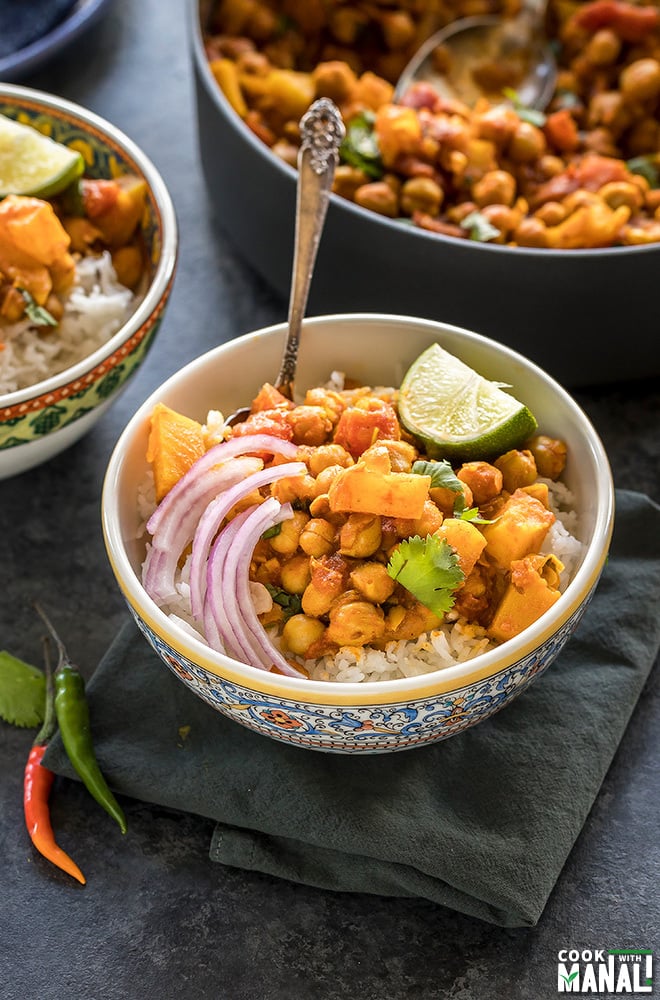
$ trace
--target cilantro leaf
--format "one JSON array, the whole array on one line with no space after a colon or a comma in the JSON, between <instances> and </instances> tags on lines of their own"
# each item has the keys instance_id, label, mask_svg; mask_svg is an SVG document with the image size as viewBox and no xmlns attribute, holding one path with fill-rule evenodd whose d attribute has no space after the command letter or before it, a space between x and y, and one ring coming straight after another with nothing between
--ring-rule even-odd
<instances>
[{"instance_id":1,"label":"cilantro leaf","mask_svg":"<svg viewBox=\"0 0 660 1000\"><path fill-rule=\"evenodd\" d=\"M25 302L25 313L32 322L38 325L47 326L58 326L57 321L48 310L36 303L30 292L22 288L18 288Z\"/></svg>"},{"instance_id":2,"label":"cilantro leaf","mask_svg":"<svg viewBox=\"0 0 660 1000\"><path fill-rule=\"evenodd\" d=\"M521 120L540 128L545 125L547 118L544 113L535 109L527 107L522 103L518 94L514 89L508 87L503 89L503 95L510 100L516 113Z\"/></svg>"},{"instance_id":3,"label":"cilantro leaf","mask_svg":"<svg viewBox=\"0 0 660 1000\"><path fill-rule=\"evenodd\" d=\"M361 170L369 177L378 181L383 175L384 171L376 134L374 129L375 117L373 112L365 110L356 115L347 125L346 136L340 147L339 156L342 161Z\"/></svg>"},{"instance_id":4,"label":"cilantro leaf","mask_svg":"<svg viewBox=\"0 0 660 1000\"><path fill-rule=\"evenodd\" d=\"M269 528L265 530L261 536L262 540L267 540L280 534L282 529L282 523L280 522L273 525Z\"/></svg>"},{"instance_id":5,"label":"cilantro leaf","mask_svg":"<svg viewBox=\"0 0 660 1000\"><path fill-rule=\"evenodd\" d=\"M464 580L464 574L458 563L458 557L455 551L446 540L433 535L427 535L425 539L415 536L401 542L393 554L387 566L388 574L405 588L439 618L454 605L454 592Z\"/></svg>"},{"instance_id":6,"label":"cilantro leaf","mask_svg":"<svg viewBox=\"0 0 660 1000\"><path fill-rule=\"evenodd\" d=\"M279 605L283 610L285 622L291 616L302 613L302 600L300 595L295 594L291 594L281 588L269 584L265 584L266 588L271 596L274 603Z\"/></svg>"},{"instance_id":7,"label":"cilantro leaf","mask_svg":"<svg viewBox=\"0 0 660 1000\"><path fill-rule=\"evenodd\" d=\"M493 524L497 518L491 519L482 518L478 507L473 507L468 509L464 509L458 513L458 517L463 520L476 524Z\"/></svg>"},{"instance_id":8,"label":"cilantro leaf","mask_svg":"<svg viewBox=\"0 0 660 1000\"><path fill-rule=\"evenodd\" d=\"M466 229L469 233L470 239L481 242L487 242L500 236L500 230L493 226L483 214L477 211L473 211L466 216L460 223L461 228Z\"/></svg>"},{"instance_id":9,"label":"cilantro leaf","mask_svg":"<svg viewBox=\"0 0 660 1000\"><path fill-rule=\"evenodd\" d=\"M29 728L36 727L43 721L46 699L46 683L44 675L39 669L15 657L3 649L0 653L0 718L12 725Z\"/></svg>"},{"instance_id":10,"label":"cilantro leaf","mask_svg":"<svg viewBox=\"0 0 660 1000\"><path fill-rule=\"evenodd\" d=\"M627 169L632 173L643 176L648 182L651 188L655 189L660 188L660 157L656 154L642 155L631 159L626 162Z\"/></svg>"},{"instance_id":11,"label":"cilantro leaf","mask_svg":"<svg viewBox=\"0 0 660 1000\"><path fill-rule=\"evenodd\" d=\"M412 465L412 473L431 476L431 488L445 488L457 494L454 503L454 513L459 514L465 509L464 487L462 483L454 473L450 463L446 460L436 461L430 461L419 460Z\"/></svg>"}]
</instances>

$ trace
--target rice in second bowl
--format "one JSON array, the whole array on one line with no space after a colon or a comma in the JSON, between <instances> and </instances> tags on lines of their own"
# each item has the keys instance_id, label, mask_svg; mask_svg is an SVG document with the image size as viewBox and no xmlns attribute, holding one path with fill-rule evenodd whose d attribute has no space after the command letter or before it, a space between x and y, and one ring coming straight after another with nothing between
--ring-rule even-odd
<instances>
[{"instance_id":1,"label":"rice in second bowl","mask_svg":"<svg viewBox=\"0 0 660 1000\"><path fill-rule=\"evenodd\" d=\"M56 329L35 324L27 317L15 323L0 326L3 347L0 351L0 394L15 392L44 380L70 367L91 354L109 340L123 325L135 309L140 297L119 282L108 251L98 256L84 257L77 262L75 282L64 304L64 314Z\"/></svg>"}]
</instances>

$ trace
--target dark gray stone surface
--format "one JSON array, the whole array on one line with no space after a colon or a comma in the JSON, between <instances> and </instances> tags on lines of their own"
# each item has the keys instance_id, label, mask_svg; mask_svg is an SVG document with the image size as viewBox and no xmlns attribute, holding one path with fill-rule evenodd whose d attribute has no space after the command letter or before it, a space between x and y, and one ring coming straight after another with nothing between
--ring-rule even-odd
<instances>
[{"instance_id":1,"label":"dark gray stone surface","mask_svg":"<svg viewBox=\"0 0 660 1000\"><path fill-rule=\"evenodd\" d=\"M544 1000L557 994L557 950L564 947L657 947L660 923L657 889L660 872L657 722L660 718L660 689L657 668L645 689L600 794L537 928L504 931L422 901L331 894L212 864L208 859L211 822L124 800L130 832L123 839L77 784L58 780L52 814L61 844L77 859L89 881L80 888L34 853L24 829L21 804L22 770L33 734L0 724L0 997L6 1000L141 1000L146 997L239 1000L284 1000L295 996L342 1000L356 995L366 1000L417 998ZM286 309L240 261L209 219L198 163L183 1L117 0L105 21L74 50L26 83L78 101L116 123L151 155L172 191L181 227L180 266L169 310L149 361L96 429L53 462L0 484L0 645L39 663L41 630L29 605L36 596L46 603L87 677L127 614L104 553L99 516L100 489L107 458L126 421L150 391L181 365L221 341L285 317ZM605 441L618 486L642 490L660 499L660 383L656 380L576 392ZM635 350L634 335L621 346Z\"/></svg>"}]
</instances>

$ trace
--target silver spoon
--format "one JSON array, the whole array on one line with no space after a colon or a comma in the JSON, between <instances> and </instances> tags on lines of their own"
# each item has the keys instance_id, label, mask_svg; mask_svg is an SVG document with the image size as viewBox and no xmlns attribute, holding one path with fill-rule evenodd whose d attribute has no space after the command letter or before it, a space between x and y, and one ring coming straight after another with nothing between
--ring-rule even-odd
<instances>
[{"instance_id":1,"label":"silver spoon","mask_svg":"<svg viewBox=\"0 0 660 1000\"><path fill-rule=\"evenodd\" d=\"M313 103L300 122L301 144L298 156L298 170L294 254L288 318L288 329L279 372L274 385L286 398L292 399L302 323L305 313L316 256L325 219L340 146L345 136L345 129L339 110L331 100L322 98ZM244 407L234 412L225 422L231 426L249 417L250 407Z\"/></svg>"},{"instance_id":2,"label":"silver spoon","mask_svg":"<svg viewBox=\"0 0 660 1000\"><path fill-rule=\"evenodd\" d=\"M395 90L394 101L400 100L412 84L419 81L428 82L444 96L461 100L464 104L473 105L479 97L487 96L492 99L494 95L481 88L473 76L474 66L485 59L502 67L517 61L521 69L521 78L513 89L520 105L542 111L551 99L555 88L557 69L554 54L547 41L544 28L547 0L527 4L513 20L490 16L478 16L460 19L432 35L412 57L398 80ZM448 73L439 73L434 66L433 53L440 45L449 51L450 66Z\"/></svg>"}]
</instances>

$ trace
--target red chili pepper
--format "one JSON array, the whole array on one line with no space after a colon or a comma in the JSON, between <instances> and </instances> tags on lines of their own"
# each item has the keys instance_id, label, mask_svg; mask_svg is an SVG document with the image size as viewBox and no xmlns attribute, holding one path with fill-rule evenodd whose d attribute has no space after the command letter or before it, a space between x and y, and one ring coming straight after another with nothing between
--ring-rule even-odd
<instances>
[{"instance_id":1,"label":"red chili pepper","mask_svg":"<svg viewBox=\"0 0 660 1000\"><path fill-rule=\"evenodd\" d=\"M49 659L46 652L46 680L47 684L46 707L44 723L36 738L29 754L24 773L24 811L26 826L32 842L38 851L48 860L83 884L87 883L86 879L76 864L56 843L50 817L48 802L55 775L42 764L42 759L55 729L54 700L54 691Z\"/></svg>"},{"instance_id":2,"label":"red chili pepper","mask_svg":"<svg viewBox=\"0 0 660 1000\"><path fill-rule=\"evenodd\" d=\"M620 0L596 0L580 8L573 16L573 22L588 31L596 31L605 27L609 28L625 42L636 43L642 42L660 23L660 14L655 7L642 7Z\"/></svg>"}]
</instances>

